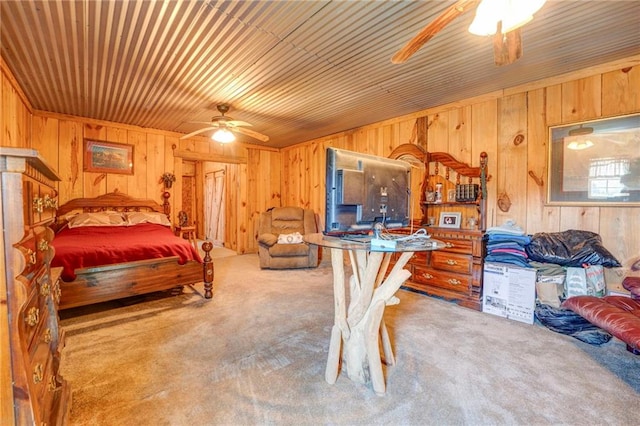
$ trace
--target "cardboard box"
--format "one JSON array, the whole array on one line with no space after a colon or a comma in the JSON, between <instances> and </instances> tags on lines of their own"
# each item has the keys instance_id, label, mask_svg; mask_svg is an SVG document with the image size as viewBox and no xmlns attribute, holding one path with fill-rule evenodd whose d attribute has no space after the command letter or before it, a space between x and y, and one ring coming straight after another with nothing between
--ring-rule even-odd
<instances>
[{"instance_id":1,"label":"cardboard box","mask_svg":"<svg viewBox=\"0 0 640 426\"><path fill-rule=\"evenodd\" d=\"M485 262L483 276L483 312L530 324L534 323L535 297L536 269L519 267L508 264Z\"/></svg>"}]
</instances>

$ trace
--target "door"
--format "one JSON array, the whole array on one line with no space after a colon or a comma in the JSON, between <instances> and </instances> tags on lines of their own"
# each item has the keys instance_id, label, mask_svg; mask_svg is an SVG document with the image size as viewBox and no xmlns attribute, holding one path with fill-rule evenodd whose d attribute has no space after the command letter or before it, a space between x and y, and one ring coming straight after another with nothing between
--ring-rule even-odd
<instances>
[{"instance_id":1,"label":"door","mask_svg":"<svg viewBox=\"0 0 640 426\"><path fill-rule=\"evenodd\" d=\"M224 247L225 223L224 219L225 215L225 168L206 173L205 178L205 238L210 241L216 246Z\"/></svg>"}]
</instances>

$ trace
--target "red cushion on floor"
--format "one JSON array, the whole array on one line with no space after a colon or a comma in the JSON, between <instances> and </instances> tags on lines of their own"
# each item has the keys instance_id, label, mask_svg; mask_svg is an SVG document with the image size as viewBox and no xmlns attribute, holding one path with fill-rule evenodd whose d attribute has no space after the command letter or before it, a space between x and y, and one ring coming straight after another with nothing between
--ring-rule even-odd
<instances>
[{"instance_id":1,"label":"red cushion on floor","mask_svg":"<svg viewBox=\"0 0 640 426\"><path fill-rule=\"evenodd\" d=\"M568 299L563 302L562 306L578 314L593 324L607 331L624 342L632 348L636 350L640 349L640 301L622 296L610 296L599 298L592 296L576 296Z\"/></svg>"}]
</instances>

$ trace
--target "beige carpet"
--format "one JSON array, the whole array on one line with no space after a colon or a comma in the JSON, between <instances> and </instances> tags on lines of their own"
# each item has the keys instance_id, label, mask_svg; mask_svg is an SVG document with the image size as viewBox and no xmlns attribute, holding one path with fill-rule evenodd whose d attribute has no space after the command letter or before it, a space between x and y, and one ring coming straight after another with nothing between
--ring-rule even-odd
<instances>
[{"instance_id":1,"label":"beige carpet","mask_svg":"<svg viewBox=\"0 0 640 426\"><path fill-rule=\"evenodd\" d=\"M541 326L513 322L403 290L399 291L400 305L388 307L385 317L391 333L398 365L384 369L388 388L386 396L376 396L369 386L353 383L342 373L334 386L324 382L324 371L333 316L331 270L327 258L317 270L260 271L257 254L217 258L213 300L201 299L202 288L198 286L172 298L162 295L62 312L68 343L63 353L62 372L71 385L73 400L71 425L370 425L374 424L413 425L544 425L637 424L640 399L640 357L630 354L616 338L601 347L589 346L570 337L554 333Z\"/></svg>"}]
</instances>

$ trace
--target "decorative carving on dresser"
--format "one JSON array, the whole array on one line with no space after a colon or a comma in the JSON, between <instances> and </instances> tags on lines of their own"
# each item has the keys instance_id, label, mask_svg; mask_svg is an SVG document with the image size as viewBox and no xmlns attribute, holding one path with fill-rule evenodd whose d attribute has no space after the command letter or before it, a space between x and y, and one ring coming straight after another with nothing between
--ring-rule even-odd
<instances>
[{"instance_id":1,"label":"decorative carving on dresser","mask_svg":"<svg viewBox=\"0 0 640 426\"><path fill-rule=\"evenodd\" d=\"M53 241L54 233L49 227L54 218L58 202L55 182L61 180L36 151L28 149L0 147L0 187L1 193L0 214L3 231L0 261L1 270L0 281L0 375L3 383L12 383L0 392L0 416L2 424L29 425L57 425L65 423L70 407L70 388L59 373L61 351L64 345L64 334L59 326L58 305L60 294L59 283L61 268L51 268L50 263L54 254Z\"/></svg>"}]
</instances>

